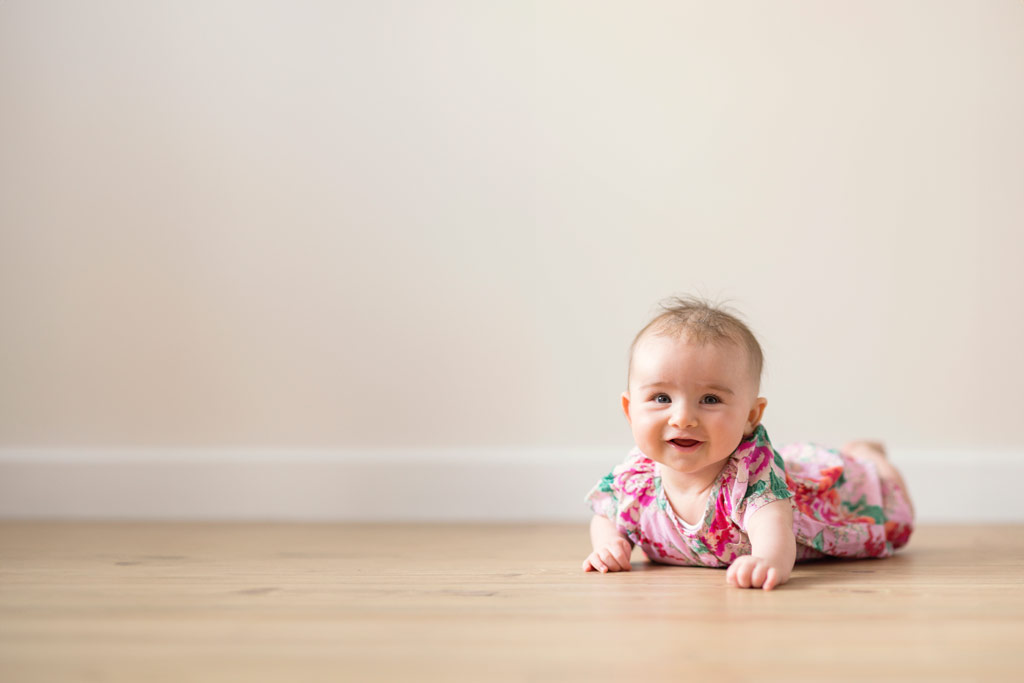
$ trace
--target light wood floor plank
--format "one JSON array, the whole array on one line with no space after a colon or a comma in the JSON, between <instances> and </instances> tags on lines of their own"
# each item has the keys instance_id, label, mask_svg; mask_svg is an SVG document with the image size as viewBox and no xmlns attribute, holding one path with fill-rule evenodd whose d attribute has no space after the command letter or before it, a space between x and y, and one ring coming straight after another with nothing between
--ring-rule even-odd
<instances>
[{"instance_id":1,"label":"light wood floor plank","mask_svg":"<svg viewBox=\"0 0 1024 683\"><path fill-rule=\"evenodd\" d=\"M441 525L0 522L0 680L12 683L43 681L361 681L686 680L696 676L721 680L1019 680L1024 666L1024 525L921 527L906 549L892 559L798 564L790 583L772 592L727 587L724 571L651 565L636 550L633 572L603 575L579 570L589 547L586 525Z\"/></svg>"}]
</instances>

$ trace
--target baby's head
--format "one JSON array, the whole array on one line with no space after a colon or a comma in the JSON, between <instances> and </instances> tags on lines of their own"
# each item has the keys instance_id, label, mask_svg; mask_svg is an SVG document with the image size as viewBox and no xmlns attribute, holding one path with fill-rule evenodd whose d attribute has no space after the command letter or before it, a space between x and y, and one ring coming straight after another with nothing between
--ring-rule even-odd
<instances>
[{"instance_id":1,"label":"baby's head","mask_svg":"<svg viewBox=\"0 0 1024 683\"><path fill-rule=\"evenodd\" d=\"M627 391L622 394L622 406L631 427L636 444L645 455L677 471L682 476L716 473L745 436L749 437L760 422L767 400L758 396L763 359L760 345L748 327L735 316L716 306L696 298L673 298L662 305L663 311L638 333L631 347Z\"/></svg>"},{"instance_id":2,"label":"baby's head","mask_svg":"<svg viewBox=\"0 0 1024 683\"><path fill-rule=\"evenodd\" d=\"M636 335L630 348L627 381L628 388L638 347L644 338L652 335L665 337L684 338L697 345L731 346L738 347L744 352L748 376L753 380L755 396L759 391L763 364L763 354L760 344L747 325L734 315L726 311L723 306L716 305L696 297L673 297L661 303L662 312L653 319Z\"/></svg>"}]
</instances>

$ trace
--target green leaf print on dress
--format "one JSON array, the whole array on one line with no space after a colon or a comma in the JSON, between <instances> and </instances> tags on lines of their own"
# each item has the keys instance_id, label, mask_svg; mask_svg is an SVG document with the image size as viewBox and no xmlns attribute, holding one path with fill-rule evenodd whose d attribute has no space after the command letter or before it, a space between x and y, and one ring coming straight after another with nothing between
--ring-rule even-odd
<instances>
[{"instance_id":1,"label":"green leaf print on dress","mask_svg":"<svg viewBox=\"0 0 1024 683\"><path fill-rule=\"evenodd\" d=\"M768 485L768 482L761 480L752 484L748 484L744 497L744 500L753 496L756 496L763 492Z\"/></svg>"},{"instance_id":2,"label":"green leaf print on dress","mask_svg":"<svg viewBox=\"0 0 1024 683\"><path fill-rule=\"evenodd\" d=\"M789 498L793 495L786 483L783 479L776 475L774 471L769 471L769 481L761 480L748 485L744 496L744 500L757 496L762 493L767 489L778 499L785 499Z\"/></svg>"},{"instance_id":3,"label":"green leaf print on dress","mask_svg":"<svg viewBox=\"0 0 1024 683\"><path fill-rule=\"evenodd\" d=\"M669 513L667 498L663 493L663 484L661 478L659 477L654 479L655 491L655 499L659 509L664 512ZM674 514L673 510L670 514Z\"/></svg>"},{"instance_id":4,"label":"green leaf print on dress","mask_svg":"<svg viewBox=\"0 0 1024 683\"><path fill-rule=\"evenodd\" d=\"M850 512L850 513L859 517L870 517L878 524L884 524L889 520L881 506L867 504L866 495L862 495L858 501L852 503L843 501L842 506Z\"/></svg>"},{"instance_id":5,"label":"green leaf print on dress","mask_svg":"<svg viewBox=\"0 0 1024 683\"><path fill-rule=\"evenodd\" d=\"M779 499L785 499L789 498L793 495L790 491L785 481L776 475L774 471L770 471L770 489L774 496Z\"/></svg>"}]
</instances>

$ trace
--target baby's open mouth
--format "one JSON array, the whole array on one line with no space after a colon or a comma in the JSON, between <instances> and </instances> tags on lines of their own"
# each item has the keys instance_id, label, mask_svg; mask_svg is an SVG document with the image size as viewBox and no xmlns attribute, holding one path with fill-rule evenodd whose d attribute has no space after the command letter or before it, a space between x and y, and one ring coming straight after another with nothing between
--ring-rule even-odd
<instances>
[{"instance_id":1,"label":"baby's open mouth","mask_svg":"<svg viewBox=\"0 0 1024 683\"><path fill-rule=\"evenodd\" d=\"M674 439L670 442L683 447L691 447L701 443L703 443L699 441L690 439Z\"/></svg>"}]
</instances>

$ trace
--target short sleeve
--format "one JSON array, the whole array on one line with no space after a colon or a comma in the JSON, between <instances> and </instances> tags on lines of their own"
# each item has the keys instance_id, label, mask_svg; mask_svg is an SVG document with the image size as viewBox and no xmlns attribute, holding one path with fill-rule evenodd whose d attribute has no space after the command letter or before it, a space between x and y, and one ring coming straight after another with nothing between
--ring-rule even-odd
<instances>
[{"instance_id":1,"label":"short sleeve","mask_svg":"<svg viewBox=\"0 0 1024 683\"><path fill-rule=\"evenodd\" d=\"M656 491L654 481L654 463L635 448L622 464L617 466L594 486L584 499L595 513L611 520L619 532L624 535L635 545L639 539L639 526L642 512L655 501Z\"/></svg>"},{"instance_id":2,"label":"short sleeve","mask_svg":"<svg viewBox=\"0 0 1024 683\"><path fill-rule=\"evenodd\" d=\"M787 485L784 460L772 447L763 426L759 426L752 439L742 443L736 454L737 471L730 497L732 501L732 519L745 532L749 518L754 512L768 504L781 500L792 499L793 495Z\"/></svg>"}]
</instances>

